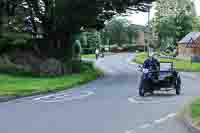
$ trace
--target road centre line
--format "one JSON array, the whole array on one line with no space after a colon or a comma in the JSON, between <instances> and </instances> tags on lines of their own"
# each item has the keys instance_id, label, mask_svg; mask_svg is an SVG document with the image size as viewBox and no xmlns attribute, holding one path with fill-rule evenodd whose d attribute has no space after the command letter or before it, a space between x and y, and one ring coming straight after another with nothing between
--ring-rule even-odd
<instances>
[{"instance_id":1,"label":"road centre line","mask_svg":"<svg viewBox=\"0 0 200 133\"><path fill-rule=\"evenodd\" d=\"M138 127L141 129L143 129L148 128L152 126L150 123L145 124Z\"/></svg>"},{"instance_id":2,"label":"road centre line","mask_svg":"<svg viewBox=\"0 0 200 133\"><path fill-rule=\"evenodd\" d=\"M166 116L161 118L157 120L155 120L151 122L144 124L138 127L140 129L144 129L155 126L156 125L160 124L166 121L171 118L175 117L176 115L176 113L171 113L167 115ZM124 133L136 133L135 130L131 129L133 130L128 130Z\"/></svg>"},{"instance_id":3,"label":"road centre line","mask_svg":"<svg viewBox=\"0 0 200 133\"><path fill-rule=\"evenodd\" d=\"M139 102L135 100L135 99L130 97L130 98L127 99L132 103L140 104L139 103Z\"/></svg>"},{"instance_id":4,"label":"road centre line","mask_svg":"<svg viewBox=\"0 0 200 133\"><path fill-rule=\"evenodd\" d=\"M164 122L171 118L175 117L176 115L176 113L172 113L168 114L168 115L164 117L154 121L155 124L159 124Z\"/></svg>"},{"instance_id":5,"label":"road centre line","mask_svg":"<svg viewBox=\"0 0 200 133\"><path fill-rule=\"evenodd\" d=\"M136 133L135 130L129 130L124 133Z\"/></svg>"}]
</instances>

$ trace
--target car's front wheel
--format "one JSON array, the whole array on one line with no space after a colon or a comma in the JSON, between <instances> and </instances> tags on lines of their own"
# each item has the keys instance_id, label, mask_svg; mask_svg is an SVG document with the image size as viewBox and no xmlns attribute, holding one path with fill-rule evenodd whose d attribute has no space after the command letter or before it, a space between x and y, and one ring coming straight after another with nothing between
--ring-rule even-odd
<instances>
[{"instance_id":1,"label":"car's front wheel","mask_svg":"<svg viewBox=\"0 0 200 133\"><path fill-rule=\"evenodd\" d=\"M139 89L139 95L143 97L145 96L145 93L144 86L141 81Z\"/></svg>"},{"instance_id":2,"label":"car's front wheel","mask_svg":"<svg viewBox=\"0 0 200 133\"><path fill-rule=\"evenodd\" d=\"M175 87L176 93L178 95L180 95L181 91L181 80L180 75L177 79Z\"/></svg>"},{"instance_id":3,"label":"car's front wheel","mask_svg":"<svg viewBox=\"0 0 200 133\"><path fill-rule=\"evenodd\" d=\"M140 88L139 91L139 95L142 97L144 97L145 93L143 88Z\"/></svg>"}]
</instances>

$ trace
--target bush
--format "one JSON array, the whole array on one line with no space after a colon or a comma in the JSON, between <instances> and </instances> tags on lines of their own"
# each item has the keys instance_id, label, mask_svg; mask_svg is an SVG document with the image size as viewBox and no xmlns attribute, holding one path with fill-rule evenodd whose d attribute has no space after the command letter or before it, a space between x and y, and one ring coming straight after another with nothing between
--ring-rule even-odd
<instances>
[{"instance_id":1,"label":"bush","mask_svg":"<svg viewBox=\"0 0 200 133\"><path fill-rule=\"evenodd\" d=\"M24 33L6 32L8 33L5 33L3 34L1 39L0 40L0 54L3 54L1 53L8 51L6 50L11 50L13 47L13 49L16 48L23 48L21 47L25 48L24 47L28 48L32 47L31 43L30 43L32 39L31 36L31 35Z\"/></svg>"},{"instance_id":2,"label":"bush","mask_svg":"<svg viewBox=\"0 0 200 133\"><path fill-rule=\"evenodd\" d=\"M18 75L23 76L31 76L29 77L40 76L38 75L37 75L31 72L32 71L27 71L23 69L18 68L17 66L13 64L14 65L8 64L4 65L0 65L0 73L3 74L17 75L20 76Z\"/></svg>"},{"instance_id":3,"label":"bush","mask_svg":"<svg viewBox=\"0 0 200 133\"><path fill-rule=\"evenodd\" d=\"M89 71L93 71L94 69L94 64L91 62L82 62L81 67L80 68L82 72Z\"/></svg>"},{"instance_id":4,"label":"bush","mask_svg":"<svg viewBox=\"0 0 200 133\"><path fill-rule=\"evenodd\" d=\"M83 54L93 54L96 48L100 46L101 46L101 37L99 32L96 31L92 32L84 32L81 36L80 38L82 39L80 41L82 45L81 46L83 50Z\"/></svg>"}]
</instances>

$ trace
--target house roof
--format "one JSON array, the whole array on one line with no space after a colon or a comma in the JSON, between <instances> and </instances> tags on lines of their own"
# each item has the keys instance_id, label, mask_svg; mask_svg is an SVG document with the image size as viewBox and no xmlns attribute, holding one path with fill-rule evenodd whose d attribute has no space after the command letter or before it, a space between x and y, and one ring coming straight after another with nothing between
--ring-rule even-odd
<instances>
[{"instance_id":1,"label":"house roof","mask_svg":"<svg viewBox=\"0 0 200 133\"><path fill-rule=\"evenodd\" d=\"M188 44L192 43L192 42L197 40L200 36L200 32L190 32L190 33L186 35L183 39L178 42L178 43L183 44L187 43Z\"/></svg>"}]
</instances>

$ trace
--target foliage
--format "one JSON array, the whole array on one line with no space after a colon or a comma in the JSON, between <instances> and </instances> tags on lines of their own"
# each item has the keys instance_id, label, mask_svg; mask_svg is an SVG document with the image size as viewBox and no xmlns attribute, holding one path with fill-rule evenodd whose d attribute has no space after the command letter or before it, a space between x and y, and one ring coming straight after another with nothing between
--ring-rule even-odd
<instances>
[{"instance_id":1,"label":"foliage","mask_svg":"<svg viewBox=\"0 0 200 133\"><path fill-rule=\"evenodd\" d=\"M94 53L95 49L100 47L102 45L100 32L96 31L89 31L82 33L81 39L80 39L82 43L83 53L87 54L91 54Z\"/></svg>"},{"instance_id":2,"label":"foliage","mask_svg":"<svg viewBox=\"0 0 200 133\"><path fill-rule=\"evenodd\" d=\"M176 42L183 38L183 37L191 31L192 31L192 19L191 15L192 13L191 6L191 2L186 0L171 0L167 1L163 0L158 0L157 2L156 11L157 9L156 16L153 22L153 26L155 29L155 31L158 35L160 42L160 46L163 48L171 47L175 48L176 44Z\"/></svg>"},{"instance_id":3,"label":"foliage","mask_svg":"<svg viewBox=\"0 0 200 133\"><path fill-rule=\"evenodd\" d=\"M114 42L112 43L117 43L120 47L124 41L125 43L125 31L127 30L124 30L128 27L129 23L128 20L121 18L115 17L117 18L114 18L109 22L108 23L106 26L106 30L108 31L109 36L110 36L112 41Z\"/></svg>"},{"instance_id":4,"label":"foliage","mask_svg":"<svg viewBox=\"0 0 200 133\"><path fill-rule=\"evenodd\" d=\"M137 32L146 30L145 29L145 27L143 26L132 24L124 17L116 17L114 18L106 24L106 26L101 33L102 33L104 45L109 45L116 44L120 47L123 47L123 45L129 43L130 45L136 42L137 34Z\"/></svg>"},{"instance_id":5,"label":"foliage","mask_svg":"<svg viewBox=\"0 0 200 133\"><path fill-rule=\"evenodd\" d=\"M2 54L2 52L7 52L5 51L10 50L14 48L29 48L33 46L30 44L31 38L32 40L31 35L24 33L6 32L8 33L3 33L2 36L2 38L0 38L0 54Z\"/></svg>"},{"instance_id":6,"label":"foliage","mask_svg":"<svg viewBox=\"0 0 200 133\"><path fill-rule=\"evenodd\" d=\"M197 99L191 103L189 107L190 108L189 112L190 110L190 114L192 118L193 122L197 123L195 124L199 123L200 117L200 106L199 108L200 103L200 99L199 98Z\"/></svg>"},{"instance_id":7,"label":"foliage","mask_svg":"<svg viewBox=\"0 0 200 133\"><path fill-rule=\"evenodd\" d=\"M76 34L81 33L82 29L95 29L98 31L105 26L104 22L111 19L116 13L125 13L128 7L135 6L135 8L129 8L129 10L139 10L144 12L148 11L146 5L141 3L150 3L154 0L128 0L124 1L118 0L110 0L112 1L104 0L55 0L1 0L0 3L0 20L5 19L4 25L8 22L12 22L12 18L21 17L21 21L25 17L30 16L31 26L32 26L30 31L36 33L40 32L44 33L44 36L42 46L38 46L38 53L42 56L53 57L62 61L68 61L70 62L73 58L73 45L76 40ZM97 45L96 40L92 37L89 42L93 45ZM41 45L38 41L34 41L36 45ZM11 25L11 29L19 30L17 29ZM36 19L37 18L40 24L37 24ZM0 23L0 30L2 26ZM16 41L20 43L23 41ZM43 45L44 43L47 45Z\"/></svg>"}]
</instances>

